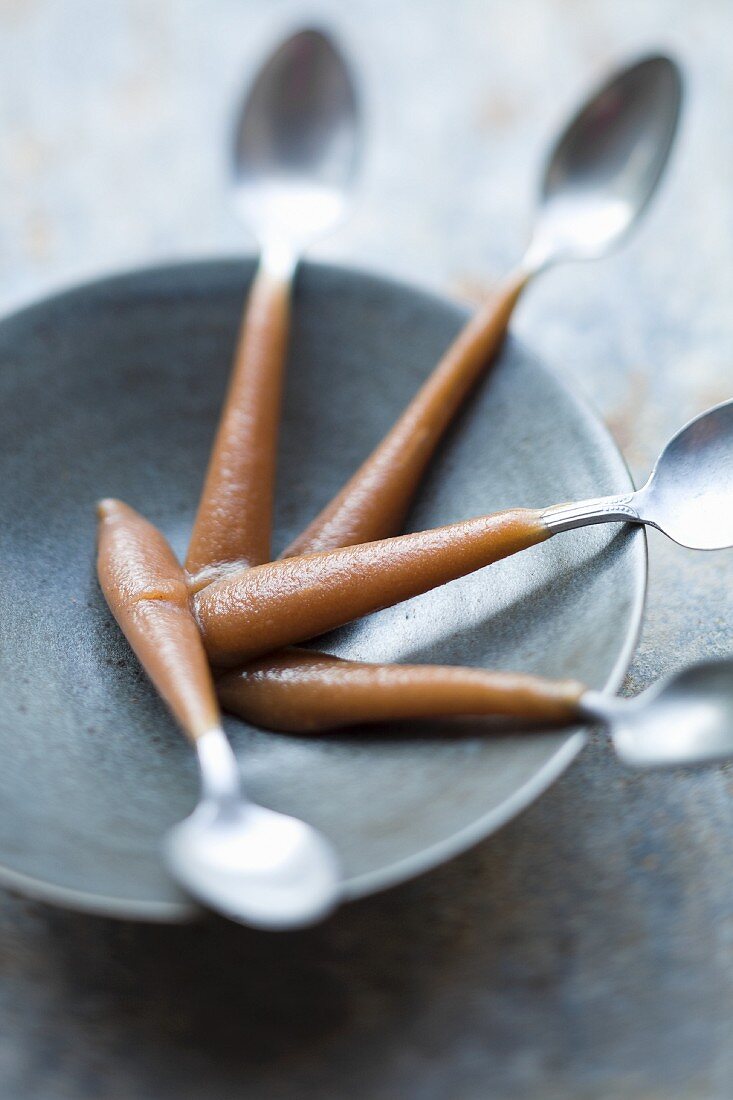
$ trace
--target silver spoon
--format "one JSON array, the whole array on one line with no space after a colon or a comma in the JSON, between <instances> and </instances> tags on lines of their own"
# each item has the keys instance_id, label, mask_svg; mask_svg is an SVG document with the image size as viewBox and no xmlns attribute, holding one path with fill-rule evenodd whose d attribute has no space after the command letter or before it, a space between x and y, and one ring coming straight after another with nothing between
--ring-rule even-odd
<instances>
[{"instance_id":1,"label":"silver spoon","mask_svg":"<svg viewBox=\"0 0 733 1100\"><path fill-rule=\"evenodd\" d=\"M164 846L170 869L182 886L205 905L240 923L271 930L293 929L311 924L326 916L340 900L340 875L334 852L324 838L304 821L257 805L244 795L237 760L221 726L208 730L194 739L201 779L201 800L192 814L169 831Z\"/></svg>"},{"instance_id":2,"label":"silver spoon","mask_svg":"<svg viewBox=\"0 0 733 1100\"><path fill-rule=\"evenodd\" d=\"M638 767L689 765L733 756L733 661L727 659L696 664L656 684L633 699L606 696L600 692L588 691L581 697L579 707L581 714L607 726L617 754L627 764Z\"/></svg>"},{"instance_id":3,"label":"silver spoon","mask_svg":"<svg viewBox=\"0 0 733 1100\"><path fill-rule=\"evenodd\" d=\"M642 766L696 763L733 755L733 659L694 665L632 699L619 698L587 688L575 680L553 680L531 675L485 669L422 665L387 665L348 661L312 651L287 652L232 672L218 681L218 693L228 709L256 725L307 734L357 725L435 718L493 716L566 726L588 718L606 724L619 756L628 764Z\"/></svg>"},{"instance_id":4,"label":"silver spoon","mask_svg":"<svg viewBox=\"0 0 733 1100\"><path fill-rule=\"evenodd\" d=\"M222 729L212 729L195 740L202 778L202 800L192 815L168 833L166 848L172 871L193 895L230 918L267 929L289 929L314 922L330 912L338 899L338 876L331 850L317 833L301 821L245 801L242 797L238 766ZM578 699L577 715L606 725L618 757L632 767L679 766L705 763L733 755L733 660L721 660L694 665L650 688L630 700L587 689Z\"/></svg>"},{"instance_id":5,"label":"silver spoon","mask_svg":"<svg viewBox=\"0 0 733 1100\"><path fill-rule=\"evenodd\" d=\"M222 668L252 661L266 653L316 637L367 614L408 599L533 546L558 533L582 526L611 522L640 523L654 526L679 544L694 549L721 549L733 546L733 403L732 399L691 420L665 447L647 483L636 492L537 509L514 509L462 521L444 527L311 555L300 569L297 558L275 562L227 576L196 596L196 617L211 661ZM267 618L258 614L258 605L269 598Z\"/></svg>"},{"instance_id":6,"label":"silver spoon","mask_svg":"<svg viewBox=\"0 0 733 1100\"><path fill-rule=\"evenodd\" d=\"M135 510L118 500L108 498L98 503L98 578L107 603L141 664L197 754L201 779L201 800L192 814L169 832L164 845L172 873L193 896L231 919L264 928L293 928L314 922L335 906L340 896L340 877L334 853L326 840L305 822L254 804L243 791L238 763L223 730L213 680L187 592L183 570L163 534Z\"/></svg>"},{"instance_id":7,"label":"silver spoon","mask_svg":"<svg viewBox=\"0 0 733 1100\"><path fill-rule=\"evenodd\" d=\"M541 516L545 526L553 533L598 523L623 521L647 524L658 529L680 545L693 549L710 550L733 546L733 400L729 400L694 418L671 439L662 452L646 484L631 494L591 499L580 503L559 505L545 510Z\"/></svg>"},{"instance_id":8,"label":"silver spoon","mask_svg":"<svg viewBox=\"0 0 733 1100\"><path fill-rule=\"evenodd\" d=\"M558 139L547 161L533 234L523 259L494 295L465 326L394 426L341 490L283 554L293 556L389 537L399 531L426 465L463 400L487 366L503 338L519 296L533 276L560 261L599 258L626 236L650 201L667 162L677 128L682 92L681 75L675 62L661 55L635 62L596 90Z\"/></svg>"},{"instance_id":9,"label":"silver spoon","mask_svg":"<svg viewBox=\"0 0 733 1100\"><path fill-rule=\"evenodd\" d=\"M592 95L559 137L548 159L540 191L540 204L531 240L520 267L531 275L562 260L594 259L602 256L624 238L647 207L668 160L678 126L682 97L682 78L678 65L669 57L658 55L645 57L617 73Z\"/></svg>"},{"instance_id":10,"label":"silver spoon","mask_svg":"<svg viewBox=\"0 0 733 1100\"><path fill-rule=\"evenodd\" d=\"M349 207L361 146L360 112L355 88L346 62L332 40L324 32L308 28L287 38L264 64L243 101L236 128L233 155L233 193L236 212L255 238L260 250L259 266L250 292L236 351L229 392L217 433L185 563L195 591L227 567L252 565L270 560L271 521L283 368L287 350L292 282L300 255L315 239L335 227Z\"/></svg>"}]
</instances>

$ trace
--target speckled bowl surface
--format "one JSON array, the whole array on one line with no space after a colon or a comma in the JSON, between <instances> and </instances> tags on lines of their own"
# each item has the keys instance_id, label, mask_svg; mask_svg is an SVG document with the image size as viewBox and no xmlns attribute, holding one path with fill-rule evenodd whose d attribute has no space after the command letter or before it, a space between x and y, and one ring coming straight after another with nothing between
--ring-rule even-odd
<instances>
[{"instance_id":1,"label":"speckled bowl surface","mask_svg":"<svg viewBox=\"0 0 733 1100\"><path fill-rule=\"evenodd\" d=\"M171 880L160 857L160 840L167 827L188 813L196 799L196 761L144 677L105 606L94 575L95 499L119 495L151 518L183 553L224 389L252 262L223 261L188 264L122 275L61 294L0 323L0 756L0 883L43 899L101 913L161 920L182 919L196 911ZM268 806L304 817L330 837L342 858L348 897L363 895L427 869L496 829L542 791L582 747L583 731L486 734L478 721L300 737L264 732L227 720L250 794ZM609 525L573 532L322 639L322 648L363 659L458 663L579 677L593 687L618 686L640 626L646 572L644 532ZM299 270L283 423L275 547L283 547L323 505L381 436L466 318L464 310L449 302L372 275L309 263ZM510 339L497 364L445 441L408 521L417 530L513 505L536 506L630 489L629 473L604 426L521 345Z\"/></svg>"}]
</instances>

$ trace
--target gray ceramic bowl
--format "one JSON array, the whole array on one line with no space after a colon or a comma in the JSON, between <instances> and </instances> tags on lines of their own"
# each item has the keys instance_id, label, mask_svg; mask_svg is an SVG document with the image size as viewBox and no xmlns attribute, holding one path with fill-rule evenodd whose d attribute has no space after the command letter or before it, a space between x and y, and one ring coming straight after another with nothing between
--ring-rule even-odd
<instances>
[{"instance_id":1,"label":"gray ceramic bowl","mask_svg":"<svg viewBox=\"0 0 733 1100\"><path fill-rule=\"evenodd\" d=\"M128 274L66 293L13 316L0 324L0 545L1 715L0 732L0 882L46 900L108 914L162 920L181 919L194 911L164 870L158 844L165 830L189 811L197 794L194 760L122 639L101 597L94 575L94 500L117 495L142 510L184 551L224 387L252 263L214 261ZM477 722L301 738L256 731L235 720L228 722L249 790L258 801L309 820L331 838L340 853L351 897L375 891L431 867L496 829L545 789L582 747L583 733L525 732L488 736ZM337 653L377 660L441 661L577 676L593 687L617 687L632 650L642 610L647 558L643 531L601 526L573 533L345 629L321 643ZM282 437L276 543L280 548L312 517L380 437L466 317L457 305L377 277L309 263L299 273ZM589 410L517 343L512 340L441 450L410 518L411 529L434 525L512 505L533 506L629 489L630 477L606 430Z\"/></svg>"}]
</instances>

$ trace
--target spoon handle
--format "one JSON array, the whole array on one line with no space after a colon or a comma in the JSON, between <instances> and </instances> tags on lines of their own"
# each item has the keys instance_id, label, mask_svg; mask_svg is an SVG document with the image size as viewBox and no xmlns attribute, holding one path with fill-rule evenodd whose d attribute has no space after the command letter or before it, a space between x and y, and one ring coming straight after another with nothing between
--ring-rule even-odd
<instances>
[{"instance_id":1,"label":"spoon handle","mask_svg":"<svg viewBox=\"0 0 733 1100\"><path fill-rule=\"evenodd\" d=\"M521 267L507 278L498 293L469 320L448 349L435 369L382 441L332 500L281 556L292 557L386 538L398 533L425 469L439 442L465 398L489 364L504 336L515 305L529 278L528 269Z\"/></svg>"},{"instance_id":2,"label":"spoon handle","mask_svg":"<svg viewBox=\"0 0 733 1100\"><path fill-rule=\"evenodd\" d=\"M498 716L569 723L577 718L578 702L585 689L574 681L555 681L531 675L446 666L376 664L352 661L303 649L292 649L274 654L245 668L223 675L216 684L221 703L231 712L261 727L283 731L305 733L384 721L397 721L453 716Z\"/></svg>"},{"instance_id":3,"label":"spoon handle","mask_svg":"<svg viewBox=\"0 0 733 1100\"><path fill-rule=\"evenodd\" d=\"M613 496L591 499L583 502L563 504L546 509L542 514L542 520L552 535L561 532L589 525L610 522L644 522L635 505L636 493L631 493L624 496Z\"/></svg>"},{"instance_id":4,"label":"spoon handle","mask_svg":"<svg viewBox=\"0 0 733 1100\"><path fill-rule=\"evenodd\" d=\"M221 568L236 564L249 567L270 560L271 523L283 370L289 334L291 274L281 273L266 262L261 262L249 295L236 348L231 381L215 439L185 564L194 592L214 578Z\"/></svg>"},{"instance_id":5,"label":"spoon handle","mask_svg":"<svg viewBox=\"0 0 733 1100\"><path fill-rule=\"evenodd\" d=\"M137 512L119 500L106 499L98 505L98 574L100 585L112 613L147 674L190 740L195 743L220 726L220 715L210 671L195 619L192 612L184 573L163 535Z\"/></svg>"}]
</instances>

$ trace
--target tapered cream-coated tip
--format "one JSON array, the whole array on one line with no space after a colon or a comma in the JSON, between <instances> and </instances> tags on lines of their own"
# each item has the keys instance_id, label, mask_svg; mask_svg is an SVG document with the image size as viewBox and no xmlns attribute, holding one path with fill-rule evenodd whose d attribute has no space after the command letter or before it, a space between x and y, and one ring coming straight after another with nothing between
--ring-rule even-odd
<instances>
[{"instance_id":1,"label":"tapered cream-coated tip","mask_svg":"<svg viewBox=\"0 0 733 1100\"><path fill-rule=\"evenodd\" d=\"M119 503L120 502L113 498L105 498L98 501L96 507L96 511L98 519L104 519L115 512Z\"/></svg>"},{"instance_id":2,"label":"tapered cream-coated tip","mask_svg":"<svg viewBox=\"0 0 733 1100\"><path fill-rule=\"evenodd\" d=\"M97 516L100 521L108 519L118 518L126 514L130 514L133 510L121 500L114 498L103 498L98 501L96 507Z\"/></svg>"}]
</instances>

